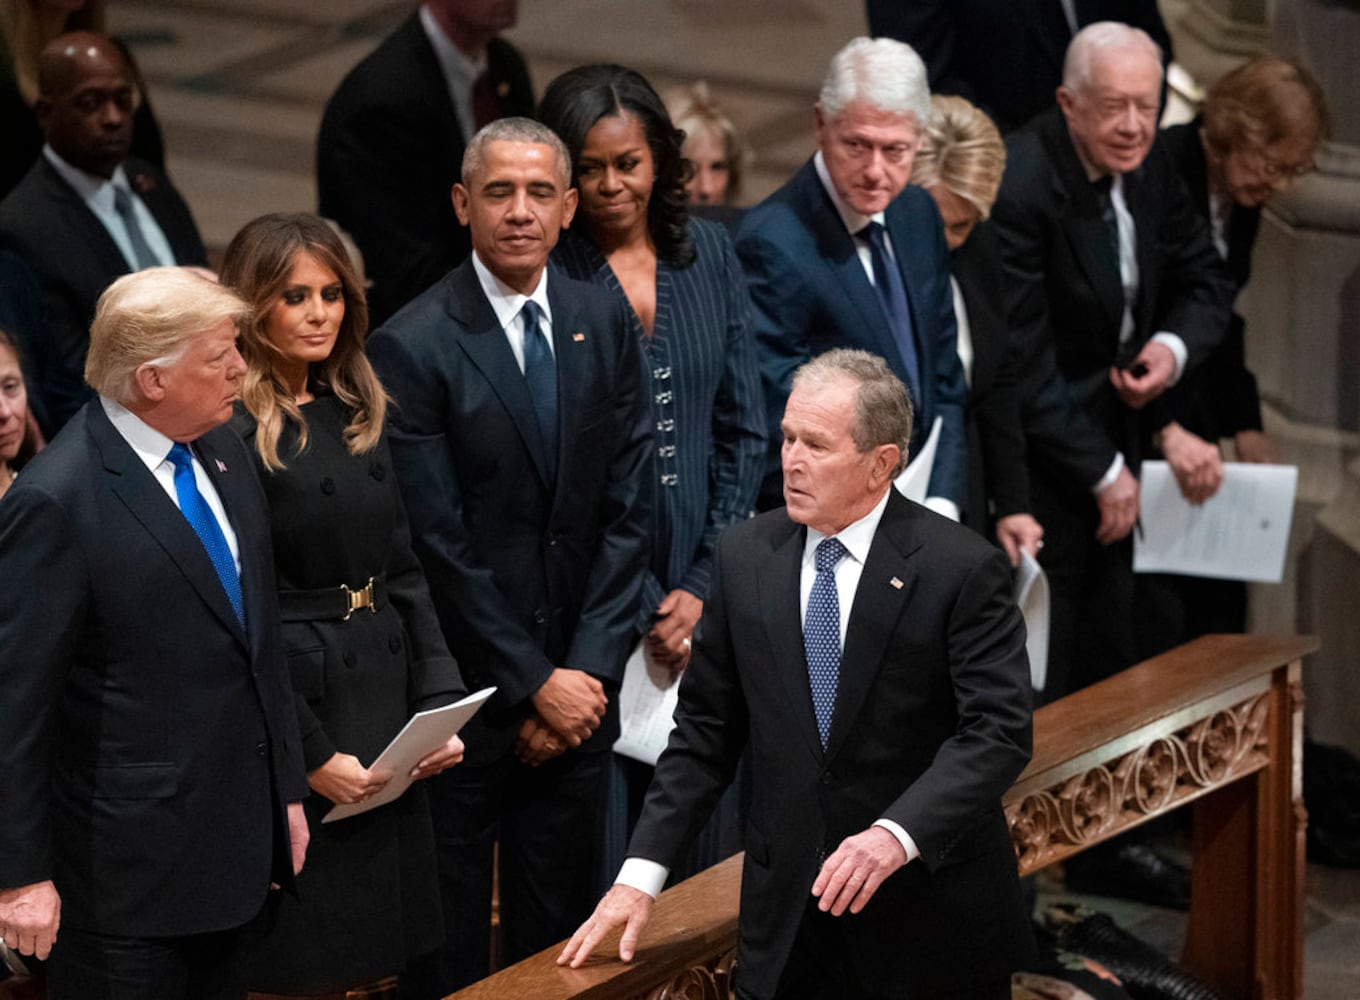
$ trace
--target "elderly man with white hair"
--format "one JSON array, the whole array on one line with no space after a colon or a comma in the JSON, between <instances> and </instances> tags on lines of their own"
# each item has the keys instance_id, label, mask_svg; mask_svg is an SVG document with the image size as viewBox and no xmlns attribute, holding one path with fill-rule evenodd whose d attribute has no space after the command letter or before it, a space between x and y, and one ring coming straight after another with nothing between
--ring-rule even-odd
<instances>
[{"instance_id":1,"label":"elderly man with white hair","mask_svg":"<svg viewBox=\"0 0 1360 1000\"><path fill-rule=\"evenodd\" d=\"M1058 697L1120 671L1136 661L1131 533L1138 517L1138 460L1156 442L1176 473L1187 498L1202 502L1216 489L1222 471L1215 448L1167 420L1158 397L1220 341L1228 319L1231 289L1208 234L1156 136L1162 66L1159 49L1144 32L1120 23L1100 21L1079 31L1069 47L1056 107L1008 139L1006 171L993 212L1007 281L1007 311L1021 350L1020 382L1034 514L1046 528L1042 561L1051 584L1051 633L1046 698Z\"/></svg>"},{"instance_id":2,"label":"elderly man with white hair","mask_svg":"<svg viewBox=\"0 0 1360 1000\"><path fill-rule=\"evenodd\" d=\"M748 214L735 241L753 301L753 323L766 402L770 445L760 507L780 504L779 427L794 370L814 355L835 347L859 348L883 357L907 387L918 419L910 450L915 459L938 417L942 428L927 490L927 505L958 521L966 496L965 379L958 359L947 250L939 214L926 192L906 185L931 110L925 66L911 48L895 40L856 38L832 58L814 112L817 152L787 183Z\"/></svg>"}]
</instances>

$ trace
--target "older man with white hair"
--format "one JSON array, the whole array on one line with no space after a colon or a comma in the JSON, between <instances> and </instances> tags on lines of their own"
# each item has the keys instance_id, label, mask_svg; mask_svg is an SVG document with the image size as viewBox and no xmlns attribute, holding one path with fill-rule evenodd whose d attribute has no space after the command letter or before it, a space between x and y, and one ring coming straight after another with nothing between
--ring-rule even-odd
<instances>
[{"instance_id":1,"label":"older man with white hair","mask_svg":"<svg viewBox=\"0 0 1360 1000\"><path fill-rule=\"evenodd\" d=\"M1158 443L1191 501L1202 501L1215 490L1222 471L1214 448L1168 421L1156 399L1220 341L1228 321L1231 289L1205 226L1156 137L1162 74L1161 53L1146 33L1121 23L1099 22L1077 33L1068 50L1056 107L1008 140L1008 164L993 212L1007 281L1007 310L1021 349L1021 388L1034 514L1047 529L1041 558L1050 578L1052 604L1048 699L1088 685L1136 662L1130 534L1138 517L1137 465L1149 442Z\"/></svg>"},{"instance_id":2,"label":"older man with white hair","mask_svg":"<svg viewBox=\"0 0 1360 1000\"><path fill-rule=\"evenodd\" d=\"M97 393L14 484L0 506L0 578L7 582L0 612L0 816L0 939L21 953L51 958L48 994L56 1000L244 1000L238 956L242 928L262 912L273 885L292 885L309 841L301 800L308 792L282 643L266 501L249 454L227 423L245 367L235 342L250 307L231 291L188 268L154 268L121 277L102 295L91 331L85 377Z\"/></svg>"},{"instance_id":3,"label":"older man with white hair","mask_svg":"<svg viewBox=\"0 0 1360 1000\"><path fill-rule=\"evenodd\" d=\"M940 218L931 198L922 190L906 186L931 108L925 66L910 47L890 39L855 38L832 58L813 114L818 151L786 184L747 214L736 241L754 306L753 322L766 401L770 446L760 504L763 509L780 504L779 427L794 371L813 356L835 347L859 348L883 357L907 387L918 419L910 453L915 459L938 416L942 427L927 490L927 505L958 521L966 495L965 381L957 353L948 257Z\"/></svg>"}]
</instances>

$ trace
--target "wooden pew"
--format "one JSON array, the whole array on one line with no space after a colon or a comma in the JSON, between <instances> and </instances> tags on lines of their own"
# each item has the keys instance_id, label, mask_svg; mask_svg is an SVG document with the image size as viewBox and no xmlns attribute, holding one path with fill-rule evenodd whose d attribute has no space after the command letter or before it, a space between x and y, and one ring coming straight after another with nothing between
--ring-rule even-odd
<instances>
[{"instance_id":1,"label":"wooden pew","mask_svg":"<svg viewBox=\"0 0 1360 1000\"><path fill-rule=\"evenodd\" d=\"M1229 997L1280 1000L1302 997L1302 908L1305 814L1302 803L1302 718L1301 657L1317 648L1314 638L1298 636L1207 636L1036 711L1034 758L1004 800L1022 874L1029 874L1172 809L1193 803L1195 864L1184 964ZM584 968L575 971L555 966L556 946L455 993L456 1000L506 1000L510 998L606 1000L728 997L733 968L741 856L737 855L661 894L632 964L616 961L617 931L604 942Z\"/></svg>"}]
</instances>

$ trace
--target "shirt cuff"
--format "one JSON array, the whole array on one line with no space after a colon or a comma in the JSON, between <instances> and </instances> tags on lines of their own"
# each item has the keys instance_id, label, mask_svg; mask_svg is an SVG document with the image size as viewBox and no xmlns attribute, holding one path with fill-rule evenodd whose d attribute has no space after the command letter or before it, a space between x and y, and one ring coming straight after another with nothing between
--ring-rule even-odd
<instances>
[{"instance_id":1,"label":"shirt cuff","mask_svg":"<svg viewBox=\"0 0 1360 1000\"><path fill-rule=\"evenodd\" d=\"M872 825L883 828L893 835L902 846L906 854L906 862L910 863L921 856L921 852L910 835L896 822L886 818L881 818Z\"/></svg>"},{"instance_id":2,"label":"shirt cuff","mask_svg":"<svg viewBox=\"0 0 1360 1000\"><path fill-rule=\"evenodd\" d=\"M656 862L641 858L630 857L625 859L616 878L615 883L625 885L641 891L655 900L664 886L669 873L669 868Z\"/></svg>"},{"instance_id":3,"label":"shirt cuff","mask_svg":"<svg viewBox=\"0 0 1360 1000\"><path fill-rule=\"evenodd\" d=\"M1122 453L1116 452L1113 460L1101 479L1092 487L1092 492L1098 494L1115 482L1125 465L1125 461Z\"/></svg>"},{"instance_id":4,"label":"shirt cuff","mask_svg":"<svg viewBox=\"0 0 1360 1000\"><path fill-rule=\"evenodd\" d=\"M1167 347L1173 354L1175 366L1172 375L1167 383L1168 387L1176 384L1183 373L1188 357L1188 351L1182 338L1177 334L1167 331L1159 331L1151 338L1152 342L1160 343Z\"/></svg>"},{"instance_id":5,"label":"shirt cuff","mask_svg":"<svg viewBox=\"0 0 1360 1000\"><path fill-rule=\"evenodd\" d=\"M923 506L957 523L961 520L961 512L958 504L944 497L934 496L929 496L924 499Z\"/></svg>"}]
</instances>

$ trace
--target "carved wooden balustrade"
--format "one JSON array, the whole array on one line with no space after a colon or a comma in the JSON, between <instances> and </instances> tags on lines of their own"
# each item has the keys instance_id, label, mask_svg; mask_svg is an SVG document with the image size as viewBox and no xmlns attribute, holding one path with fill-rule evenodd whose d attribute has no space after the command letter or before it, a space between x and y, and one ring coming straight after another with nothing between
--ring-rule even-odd
<instances>
[{"instance_id":1,"label":"carved wooden balustrade","mask_svg":"<svg viewBox=\"0 0 1360 1000\"><path fill-rule=\"evenodd\" d=\"M1302 906L1305 816L1301 792L1302 697L1299 660L1318 646L1310 636L1207 636L1036 711L1034 758L1004 800L1022 874L1029 874L1172 809L1193 802L1195 862L1183 964L1230 997L1277 1000L1302 997ZM726 1000L731 996L741 856L737 856L661 894L632 964L616 961L617 931L597 949L596 956L579 971L555 966L555 947L454 994L456 1000L636 1000Z\"/></svg>"}]
</instances>

